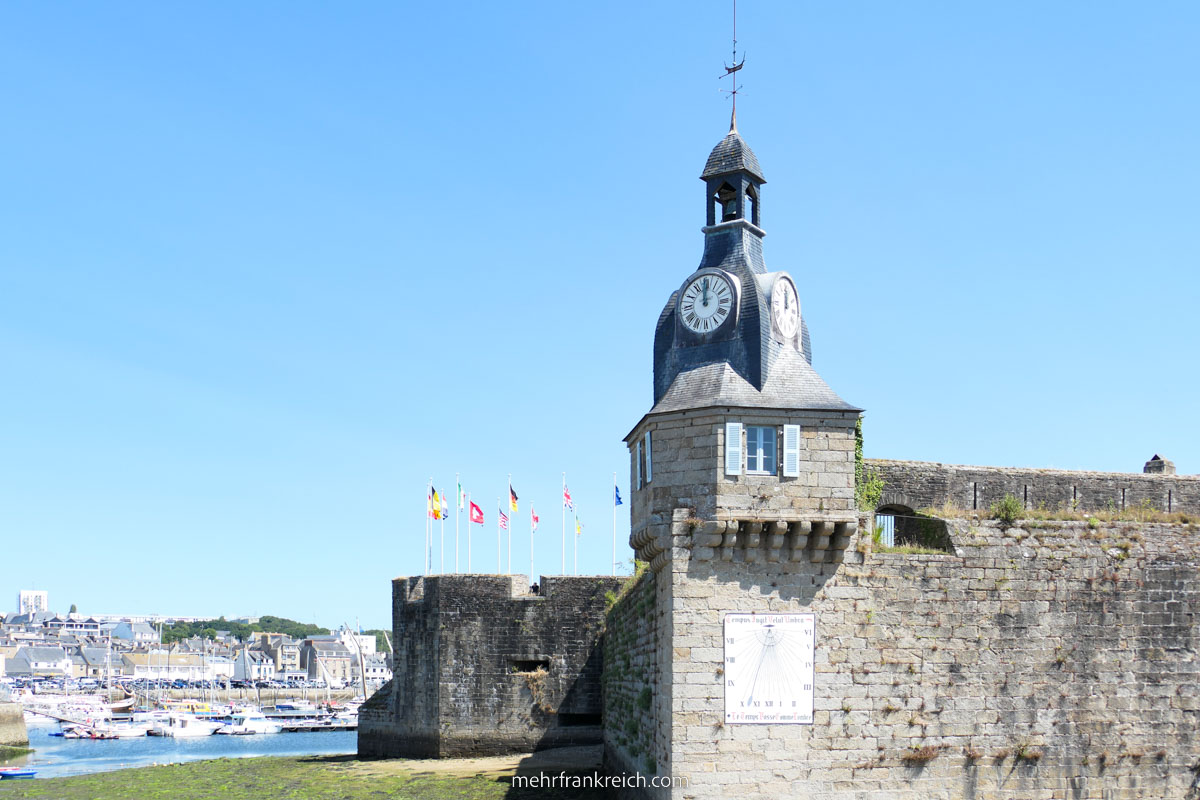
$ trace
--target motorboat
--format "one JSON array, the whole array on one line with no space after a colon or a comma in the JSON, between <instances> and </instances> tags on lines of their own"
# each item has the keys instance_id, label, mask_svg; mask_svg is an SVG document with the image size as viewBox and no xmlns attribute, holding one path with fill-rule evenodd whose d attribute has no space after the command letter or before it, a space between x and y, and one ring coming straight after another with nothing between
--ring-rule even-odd
<instances>
[{"instance_id":1,"label":"motorboat","mask_svg":"<svg viewBox=\"0 0 1200 800\"><path fill-rule=\"evenodd\" d=\"M231 723L215 730L216 734L233 735L273 734L282 732L282 726L268 719L259 711L253 711L248 710L234 713L231 718Z\"/></svg>"},{"instance_id":2,"label":"motorboat","mask_svg":"<svg viewBox=\"0 0 1200 800\"><path fill-rule=\"evenodd\" d=\"M191 714L173 713L168 715L166 721L157 724L150 728L148 734L154 736L161 736L177 738L194 738L212 735L221 724L206 720L202 720Z\"/></svg>"}]
</instances>

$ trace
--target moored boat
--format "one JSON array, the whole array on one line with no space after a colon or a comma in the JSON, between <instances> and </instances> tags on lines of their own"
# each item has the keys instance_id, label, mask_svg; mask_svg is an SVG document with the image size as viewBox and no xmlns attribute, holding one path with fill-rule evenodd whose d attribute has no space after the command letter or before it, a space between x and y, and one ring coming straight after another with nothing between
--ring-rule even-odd
<instances>
[{"instance_id":1,"label":"moored boat","mask_svg":"<svg viewBox=\"0 0 1200 800\"><path fill-rule=\"evenodd\" d=\"M0 779L31 779L35 777L37 770L25 768L0 768Z\"/></svg>"},{"instance_id":2,"label":"moored boat","mask_svg":"<svg viewBox=\"0 0 1200 800\"><path fill-rule=\"evenodd\" d=\"M241 711L233 714L231 724L218 728L214 733L228 735L276 734L282 732L282 725L267 719L260 711Z\"/></svg>"},{"instance_id":3,"label":"moored boat","mask_svg":"<svg viewBox=\"0 0 1200 800\"><path fill-rule=\"evenodd\" d=\"M167 718L166 722L157 724L148 731L148 735L180 738L194 738L212 735L220 724L197 718L193 715L172 713Z\"/></svg>"}]
</instances>

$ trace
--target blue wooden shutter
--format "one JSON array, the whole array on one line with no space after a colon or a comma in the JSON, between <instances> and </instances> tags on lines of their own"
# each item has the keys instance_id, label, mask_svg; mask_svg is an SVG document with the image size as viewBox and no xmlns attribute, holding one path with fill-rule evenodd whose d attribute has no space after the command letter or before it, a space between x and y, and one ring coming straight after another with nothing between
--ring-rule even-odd
<instances>
[{"instance_id":1,"label":"blue wooden shutter","mask_svg":"<svg viewBox=\"0 0 1200 800\"><path fill-rule=\"evenodd\" d=\"M727 422L725 426L725 475L740 475L742 471L741 467L742 457L742 424L737 422Z\"/></svg>"},{"instance_id":2,"label":"blue wooden shutter","mask_svg":"<svg viewBox=\"0 0 1200 800\"><path fill-rule=\"evenodd\" d=\"M644 434L645 470L645 481L647 484L652 482L652 467L651 444L651 435L649 430Z\"/></svg>"},{"instance_id":3,"label":"blue wooden shutter","mask_svg":"<svg viewBox=\"0 0 1200 800\"><path fill-rule=\"evenodd\" d=\"M799 468L801 430L799 425L784 424L783 429L783 476L788 477L799 477Z\"/></svg>"},{"instance_id":4,"label":"blue wooden shutter","mask_svg":"<svg viewBox=\"0 0 1200 800\"><path fill-rule=\"evenodd\" d=\"M639 490L643 486L642 479L642 440L638 440L635 449L635 458L636 486Z\"/></svg>"}]
</instances>

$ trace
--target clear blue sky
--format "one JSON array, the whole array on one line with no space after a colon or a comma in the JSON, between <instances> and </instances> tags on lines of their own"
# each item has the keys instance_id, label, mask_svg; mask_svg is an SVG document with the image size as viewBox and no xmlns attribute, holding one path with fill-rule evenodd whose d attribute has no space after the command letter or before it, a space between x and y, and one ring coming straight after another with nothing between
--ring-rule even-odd
<instances>
[{"instance_id":1,"label":"clear blue sky","mask_svg":"<svg viewBox=\"0 0 1200 800\"><path fill-rule=\"evenodd\" d=\"M0 592L45 588L57 610L213 615L278 614L328 624L389 625L391 577L420 572L426 479L451 488L456 471L487 510L489 524L475 535L475 565L495 568L495 503L510 472L523 504L513 543L513 569L528 569L528 500L539 509L538 572L559 565L559 483L564 470L584 519L580 571L609 572L612 472L628 487L628 461L621 438L651 406L651 333L662 304L700 260L704 158L726 131L729 107L716 79L731 47L729 2L654 3L7 3L0 11L0 369ZM819 371L845 399L866 409L867 455L965 463L1136 471L1156 451L1200 473L1196 362L1200 199L1200 7L1193 3L743 3L737 32L747 58L738 123L769 178L762 205L768 265L796 277ZM617 531L626 557L627 512Z\"/></svg>"}]
</instances>

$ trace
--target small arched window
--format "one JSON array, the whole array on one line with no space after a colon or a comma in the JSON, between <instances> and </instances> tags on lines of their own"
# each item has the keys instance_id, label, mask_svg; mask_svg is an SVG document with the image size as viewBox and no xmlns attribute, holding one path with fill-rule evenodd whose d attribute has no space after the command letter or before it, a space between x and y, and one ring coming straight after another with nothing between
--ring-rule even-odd
<instances>
[{"instance_id":1,"label":"small arched window","mask_svg":"<svg viewBox=\"0 0 1200 800\"><path fill-rule=\"evenodd\" d=\"M759 226L759 214L757 190L753 185L748 187L746 194L746 200L749 212L746 216L755 226Z\"/></svg>"}]
</instances>

